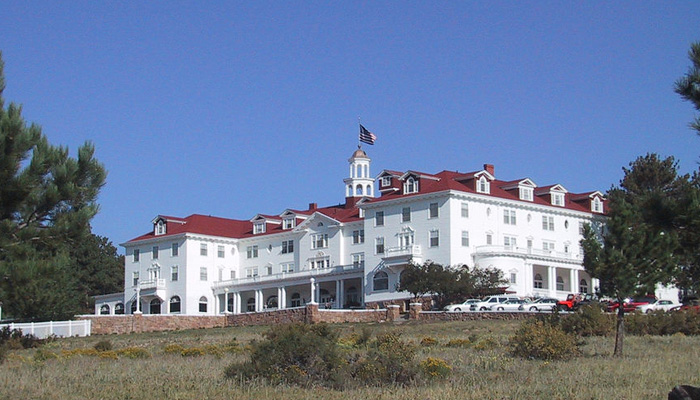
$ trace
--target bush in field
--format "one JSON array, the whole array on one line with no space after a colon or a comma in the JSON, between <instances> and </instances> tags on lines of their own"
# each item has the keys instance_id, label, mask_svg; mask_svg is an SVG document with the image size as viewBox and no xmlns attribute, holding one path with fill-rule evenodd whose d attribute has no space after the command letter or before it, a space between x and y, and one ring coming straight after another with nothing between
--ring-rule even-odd
<instances>
[{"instance_id":1,"label":"bush in field","mask_svg":"<svg viewBox=\"0 0 700 400\"><path fill-rule=\"evenodd\" d=\"M33 357L34 361L40 362L52 359L58 359L59 357L57 354L44 348L38 348L35 353Z\"/></svg>"},{"instance_id":2,"label":"bush in field","mask_svg":"<svg viewBox=\"0 0 700 400\"><path fill-rule=\"evenodd\" d=\"M23 334L20 329L11 329L5 325L0 331L0 347L5 347L8 349L25 349L38 347L48 341L46 340L38 339L37 337L31 334Z\"/></svg>"},{"instance_id":3,"label":"bush in field","mask_svg":"<svg viewBox=\"0 0 700 400\"><path fill-rule=\"evenodd\" d=\"M427 347L434 346L438 344L438 341L432 337L428 337L430 336L426 337L423 337L420 342L421 346L425 346Z\"/></svg>"},{"instance_id":4,"label":"bush in field","mask_svg":"<svg viewBox=\"0 0 700 400\"><path fill-rule=\"evenodd\" d=\"M398 334L388 333L379 336L374 341L369 344L369 348L366 356L360 359L352 365L352 376L361 383L368 385L401 384L408 384L413 380L417 373L417 369L413 362L414 355L416 350L414 346L402 340Z\"/></svg>"},{"instance_id":5,"label":"bush in field","mask_svg":"<svg viewBox=\"0 0 700 400\"><path fill-rule=\"evenodd\" d=\"M117 355L129 358L136 359L141 359L150 358L151 356L150 352L144 348L138 347L129 347L121 349L115 351Z\"/></svg>"},{"instance_id":6,"label":"bush in field","mask_svg":"<svg viewBox=\"0 0 700 400\"><path fill-rule=\"evenodd\" d=\"M429 379L443 379L448 378L452 371L452 367L444 359L428 357L420 363L420 368L424 375Z\"/></svg>"},{"instance_id":7,"label":"bush in field","mask_svg":"<svg viewBox=\"0 0 700 400\"><path fill-rule=\"evenodd\" d=\"M472 341L468 339L452 339L447 342L446 346L449 347L468 347L472 345Z\"/></svg>"},{"instance_id":8,"label":"bush in field","mask_svg":"<svg viewBox=\"0 0 700 400\"><path fill-rule=\"evenodd\" d=\"M614 332L615 324L615 315L603 313L601 308L593 305L588 305L581 308L574 313L559 319L559 324L564 332L573 335L578 335L586 337L591 336L606 336Z\"/></svg>"},{"instance_id":9,"label":"bush in field","mask_svg":"<svg viewBox=\"0 0 700 400\"><path fill-rule=\"evenodd\" d=\"M500 343L499 342L496 338L491 337L487 337L480 340L472 346L476 350L484 351L489 350L491 350L500 347Z\"/></svg>"},{"instance_id":10,"label":"bush in field","mask_svg":"<svg viewBox=\"0 0 700 400\"><path fill-rule=\"evenodd\" d=\"M550 360L564 360L572 358L580 354L576 336L565 332L558 326L547 324L539 320L531 320L523 323L511 338L509 342L512 354L519 357L531 359Z\"/></svg>"},{"instance_id":11,"label":"bush in field","mask_svg":"<svg viewBox=\"0 0 700 400\"><path fill-rule=\"evenodd\" d=\"M673 312L667 313L659 311L649 314L644 314L634 313L627 316L625 322L625 328L628 333L634 335L673 335L679 333L686 335L700 335L700 313L693 311Z\"/></svg>"},{"instance_id":12,"label":"bush in field","mask_svg":"<svg viewBox=\"0 0 700 400\"><path fill-rule=\"evenodd\" d=\"M112 345L111 341L107 340L101 340L94 345L94 349L100 352L103 351L107 351L112 350Z\"/></svg>"}]
</instances>

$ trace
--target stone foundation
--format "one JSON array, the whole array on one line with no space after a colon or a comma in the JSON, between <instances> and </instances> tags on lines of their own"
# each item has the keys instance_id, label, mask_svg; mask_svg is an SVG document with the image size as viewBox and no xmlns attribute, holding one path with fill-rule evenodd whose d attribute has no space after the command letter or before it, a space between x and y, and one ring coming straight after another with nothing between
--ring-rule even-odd
<instances>
[{"instance_id":1,"label":"stone foundation","mask_svg":"<svg viewBox=\"0 0 700 400\"><path fill-rule=\"evenodd\" d=\"M133 315L95 316L82 316L77 319L91 320L91 334L117 334L162 331L193 329L223 327L227 325L225 316L195 316L173 315L149 315L135 314Z\"/></svg>"}]
</instances>

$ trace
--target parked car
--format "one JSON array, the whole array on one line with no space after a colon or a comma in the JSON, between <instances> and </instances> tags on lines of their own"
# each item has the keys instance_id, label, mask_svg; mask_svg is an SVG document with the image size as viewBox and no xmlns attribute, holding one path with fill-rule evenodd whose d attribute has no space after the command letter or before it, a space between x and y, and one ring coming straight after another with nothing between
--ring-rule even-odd
<instances>
[{"instance_id":1,"label":"parked car","mask_svg":"<svg viewBox=\"0 0 700 400\"><path fill-rule=\"evenodd\" d=\"M673 308L679 306L677 302L670 300L656 300L653 302L641 305L636 307L636 311L644 313L649 313L660 310L665 311L669 311Z\"/></svg>"},{"instance_id":2,"label":"parked car","mask_svg":"<svg viewBox=\"0 0 700 400\"><path fill-rule=\"evenodd\" d=\"M444 309L446 311L450 312L454 312L469 311L470 309L471 304L477 303L481 301L481 299L468 299L462 303L454 304L447 305Z\"/></svg>"},{"instance_id":3,"label":"parked car","mask_svg":"<svg viewBox=\"0 0 700 400\"><path fill-rule=\"evenodd\" d=\"M558 300L553 298L540 298L527 305L527 308L523 307L523 309L528 309L526 310L536 312L543 311L551 311L557 306Z\"/></svg>"},{"instance_id":4,"label":"parked car","mask_svg":"<svg viewBox=\"0 0 700 400\"><path fill-rule=\"evenodd\" d=\"M509 299L501 303L493 305L489 308L492 311L515 311L522 310L523 305L529 303L529 300L519 299Z\"/></svg>"},{"instance_id":5,"label":"parked car","mask_svg":"<svg viewBox=\"0 0 700 400\"><path fill-rule=\"evenodd\" d=\"M696 299L688 299L684 300L683 305L680 305L672 308L670 311L691 311L700 312L700 300Z\"/></svg>"},{"instance_id":6,"label":"parked car","mask_svg":"<svg viewBox=\"0 0 700 400\"><path fill-rule=\"evenodd\" d=\"M631 312L635 311L637 307L643 305L648 304L657 300L655 296L643 296L645 297L636 298L632 299L632 298L625 299L623 302L623 308L624 312ZM606 312L613 312L617 311L620 306L618 301L609 302L606 308Z\"/></svg>"},{"instance_id":7,"label":"parked car","mask_svg":"<svg viewBox=\"0 0 700 400\"><path fill-rule=\"evenodd\" d=\"M484 311L490 309L490 307L497 304L502 303L510 299L520 299L516 296L506 295L494 295L485 297L482 301L470 305L470 310L475 311L475 310Z\"/></svg>"},{"instance_id":8,"label":"parked car","mask_svg":"<svg viewBox=\"0 0 700 400\"><path fill-rule=\"evenodd\" d=\"M558 301L557 306L560 311L577 311L580 307L591 304L598 301L597 297L595 295L582 293L583 294L568 294L566 300Z\"/></svg>"}]
</instances>

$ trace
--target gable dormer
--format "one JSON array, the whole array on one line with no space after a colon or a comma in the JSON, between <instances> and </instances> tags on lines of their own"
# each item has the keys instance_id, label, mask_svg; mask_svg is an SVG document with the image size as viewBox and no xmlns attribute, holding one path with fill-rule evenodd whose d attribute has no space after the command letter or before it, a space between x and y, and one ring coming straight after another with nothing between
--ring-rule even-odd
<instances>
[{"instance_id":1,"label":"gable dormer","mask_svg":"<svg viewBox=\"0 0 700 400\"><path fill-rule=\"evenodd\" d=\"M495 180L495 178L492 173L494 167L485 163L485 169L481 171L466 174L456 177L455 180L462 183L469 188L478 193L489 194L491 192L490 188L491 182Z\"/></svg>"},{"instance_id":2,"label":"gable dormer","mask_svg":"<svg viewBox=\"0 0 700 400\"><path fill-rule=\"evenodd\" d=\"M534 201L534 191L537 186L533 181L528 178L522 180L516 181L512 181L507 183L500 188L512 194L522 201Z\"/></svg>"},{"instance_id":3,"label":"gable dormer","mask_svg":"<svg viewBox=\"0 0 700 400\"><path fill-rule=\"evenodd\" d=\"M593 192L585 193L571 196L571 200L576 203L590 210L591 212L603 214L605 212L604 205L605 199L603 195L600 191L595 191Z\"/></svg>"},{"instance_id":4,"label":"gable dormer","mask_svg":"<svg viewBox=\"0 0 700 400\"><path fill-rule=\"evenodd\" d=\"M554 206L565 207L566 203L566 193L569 193L563 186L559 184L543 187L535 191L535 195L542 198Z\"/></svg>"},{"instance_id":5,"label":"gable dormer","mask_svg":"<svg viewBox=\"0 0 700 400\"><path fill-rule=\"evenodd\" d=\"M402 175L399 179L402 183L402 194L410 194L419 193L421 185L421 181L431 180L435 181L439 181L440 179L434 176L414 171L408 171Z\"/></svg>"},{"instance_id":6,"label":"gable dormer","mask_svg":"<svg viewBox=\"0 0 700 400\"><path fill-rule=\"evenodd\" d=\"M277 225L281 224L281 220L279 220L260 214L258 214L249 221L253 224L253 234L262 234L268 232L268 226L266 225L272 224Z\"/></svg>"},{"instance_id":7,"label":"gable dormer","mask_svg":"<svg viewBox=\"0 0 700 400\"><path fill-rule=\"evenodd\" d=\"M379 183L379 190L382 195L395 192L400 191L402 184L400 180L402 173L394 171L384 170L375 178Z\"/></svg>"},{"instance_id":8,"label":"gable dormer","mask_svg":"<svg viewBox=\"0 0 700 400\"><path fill-rule=\"evenodd\" d=\"M163 235L167 233L167 226L166 221L164 218L158 217L154 222L154 235L156 236Z\"/></svg>"},{"instance_id":9,"label":"gable dormer","mask_svg":"<svg viewBox=\"0 0 700 400\"><path fill-rule=\"evenodd\" d=\"M288 209L279 215L279 217L281 220L283 230L289 230L295 228L300 222L307 218L307 216L299 214L293 210Z\"/></svg>"}]
</instances>

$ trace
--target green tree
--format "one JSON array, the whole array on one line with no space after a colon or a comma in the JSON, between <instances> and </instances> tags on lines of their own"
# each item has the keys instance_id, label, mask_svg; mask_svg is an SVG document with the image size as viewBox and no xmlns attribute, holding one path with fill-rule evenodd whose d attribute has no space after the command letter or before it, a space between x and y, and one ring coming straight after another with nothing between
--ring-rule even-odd
<instances>
[{"instance_id":1,"label":"green tree","mask_svg":"<svg viewBox=\"0 0 700 400\"><path fill-rule=\"evenodd\" d=\"M0 52L0 183L0 285L0 300L7 315L16 318L51 319L72 316L78 309L74 272L76 265L69 250L79 244L90 231L89 221L98 211L96 200L100 188L104 185L106 174L104 167L94 158L94 147L88 142L78 149L77 158L69 157L67 148L52 146L36 124L27 125L21 114L21 107L11 102L6 108L3 96L5 86L2 56Z\"/></svg>"},{"instance_id":2,"label":"green tree","mask_svg":"<svg viewBox=\"0 0 700 400\"><path fill-rule=\"evenodd\" d=\"M82 240L70 248L70 255L75 263L74 273L77 279L77 289L79 293L82 312L92 312L94 305L93 295L106 294L124 291L124 255L117 255L117 249L108 238L89 233Z\"/></svg>"},{"instance_id":3,"label":"green tree","mask_svg":"<svg viewBox=\"0 0 700 400\"><path fill-rule=\"evenodd\" d=\"M692 44L688 54L692 64L685 76L676 81L675 86L675 91L679 94L686 100L691 102L697 111L700 111L700 42L696 42ZM700 136L700 116L690 123L691 128L695 130Z\"/></svg>"},{"instance_id":4,"label":"green tree","mask_svg":"<svg viewBox=\"0 0 700 400\"><path fill-rule=\"evenodd\" d=\"M591 276L600 280L599 290L602 295L614 297L621 305L625 298L642 293L654 293L657 284L670 284L678 271L674 253L678 246L678 236L675 227L678 199L682 196L683 180L687 177L678 177L676 173L677 166L672 156L662 161L654 154L649 154L631 163L629 169L623 168L625 175L618 187L613 187L608 193L608 216L605 225L587 225L584 230L584 238L581 243L584 251L584 267ZM614 356L623 355L624 323L624 308L619 306L618 313Z\"/></svg>"}]
</instances>

